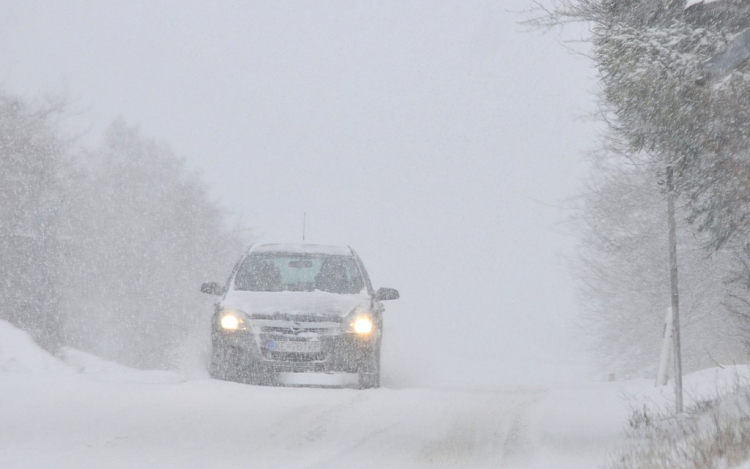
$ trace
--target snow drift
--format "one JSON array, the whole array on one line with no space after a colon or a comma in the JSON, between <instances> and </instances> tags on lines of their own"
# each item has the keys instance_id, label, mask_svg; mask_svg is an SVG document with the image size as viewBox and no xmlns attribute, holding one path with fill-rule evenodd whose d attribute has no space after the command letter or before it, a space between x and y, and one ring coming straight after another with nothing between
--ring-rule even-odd
<instances>
[{"instance_id":1,"label":"snow drift","mask_svg":"<svg viewBox=\"0 0 750 469\"><path fill-rule=\"evenodd\" d=\"M68 373L73 371L59 359L39 347L28 334L14 327L6 321L0 320L0 373L8 372L37 373L43 372Z\"/></svg>"}]
</instances>

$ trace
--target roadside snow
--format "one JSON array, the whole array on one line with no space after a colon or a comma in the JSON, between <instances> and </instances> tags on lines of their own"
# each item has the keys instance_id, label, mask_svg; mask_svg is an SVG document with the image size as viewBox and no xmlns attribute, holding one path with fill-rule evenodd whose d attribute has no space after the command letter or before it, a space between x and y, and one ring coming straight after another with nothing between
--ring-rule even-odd
<instances>
[{"instance_id":1,"label":"roadside snow","mask_svg":"<svg viewBox=\"0 0 750 469\"><path fill-rule=\"evenodd\" d=\"M66 364L91 380L134 383L183 383L186 379L182 374L169 371L147 370L138 370L127 367L114 362L108 361L82 351L67 347L64 347L60 352L60 357Z\"/></svg>"},{"instance_id":2,"label":"roadside snow","mask_svg":"<svg viewBox=\"0 0 750 469\"><path fill-rule=\"evenodd\" d=\"M628 469L634 467L684 468L689 467L712 469L724 469L741 465L750 459L750 425L747 420L750 413L750 390L749 386L750 370L746 365L700 371L685 377L685 413L676 416L672 388L660 388L631 398L634 408L625 440L611 458L607 467L613 469Z\"/></svg>"},{"instance_id":3,"label":"roadside snow","mask_svg":"<svg viewBox=\"0 0 750 469\"><path fill-rule=\"evenodd\" d=\"M177 383L185 381L185 377L179 373L164 371L148 371L132 369L116 363L108 361L82 351L66 347L61 349L57 357L40 348L28 334L14 327L5 321L0 320L0 379L13 379L27 375L48 376L59 375L74 376L78 374L81 379L100 381L154 383Z\"/></svg>"},{"instance_id":4,"label":"roadside snow","mask_svg":"<svg viewBox=\"0 0 750 469\"><path fill-rule=\"evenodd\" d=\"M684 403L687 407L731 393L740 387L750 385L750 365L737 365L720 368L711 368L685 375L683 379L684 397ZM645 406L650 410L673 412L675 407L675 398L673 382L671 380L668 386L654 387L652 382L644 380L640 386L629 385L628 391L623 397L630 402L632 408Z\"/></svg>"},{"instance_id":5,"label":"roadside snow","mask_svg":"<svg viewBox=\"0 0 750 469\"><path fill-rule=\"evenodd\" d=\"M6 372L21 373L68 373L73 372L58 359L37 346L31 337L26 333L15 328L5 321L0 320L0 373Z\"/></svg>"}]
</instances>

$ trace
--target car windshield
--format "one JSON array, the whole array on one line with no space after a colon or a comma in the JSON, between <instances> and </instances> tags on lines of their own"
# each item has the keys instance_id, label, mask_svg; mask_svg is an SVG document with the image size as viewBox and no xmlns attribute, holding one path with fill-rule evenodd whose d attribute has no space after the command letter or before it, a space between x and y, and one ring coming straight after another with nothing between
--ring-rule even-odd
<instances>
[{"instance_id":1,"label":"car windshield","mask_svg":"<svg viewBox=\"0 0 750 469\"><path fill-rule=\"evenodd\" d=\"M310 292L317 290L333 293L346 294L360 293L364 287L364 281L354 257L341 255L286 253L278 253L253 253L246 257L236 274L234 285L236 290L267 292L289 291Z\"/></svg>"}]
</instances>

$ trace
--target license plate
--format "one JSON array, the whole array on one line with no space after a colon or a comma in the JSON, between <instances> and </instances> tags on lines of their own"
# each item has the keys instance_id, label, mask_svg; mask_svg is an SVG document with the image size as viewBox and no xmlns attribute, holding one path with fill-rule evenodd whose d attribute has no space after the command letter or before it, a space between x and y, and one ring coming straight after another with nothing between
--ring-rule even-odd
<instances>
[{"instance_id":1,"label":"license plate","mask_svg":"<svg viewBox=\"0 0 750 469\"><path fill-rule=\"evenodd\" d=\"M321 349L321 343L318 341L279 341L271 340L268 344L268 349L273 352L296 353L319 353Z\"/></svg>"}]
</instances>

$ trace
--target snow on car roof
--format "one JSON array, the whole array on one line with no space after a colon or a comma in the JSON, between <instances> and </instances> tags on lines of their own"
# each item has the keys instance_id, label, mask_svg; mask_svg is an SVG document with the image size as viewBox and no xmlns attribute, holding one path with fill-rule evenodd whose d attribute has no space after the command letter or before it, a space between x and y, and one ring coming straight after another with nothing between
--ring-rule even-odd
<instances>
[{"instance_id":1,"label":"snow on car roof","mask_svg":"<svg viewBox=\"0 0 750 469\"><path fill-rule=\"evenodd\" d=\"M313 244L262 244L258 245L254 245L250 250L250 252L276 252L299 253L311 253L337 255L351 255L352 251L349 247L345 246L319 245Z\"/></svg>"}]
</instances>

